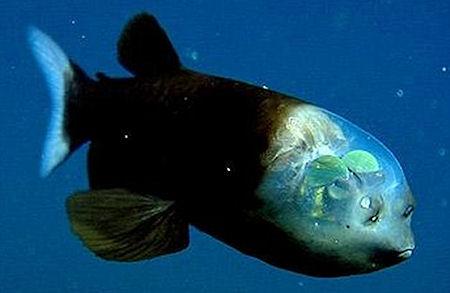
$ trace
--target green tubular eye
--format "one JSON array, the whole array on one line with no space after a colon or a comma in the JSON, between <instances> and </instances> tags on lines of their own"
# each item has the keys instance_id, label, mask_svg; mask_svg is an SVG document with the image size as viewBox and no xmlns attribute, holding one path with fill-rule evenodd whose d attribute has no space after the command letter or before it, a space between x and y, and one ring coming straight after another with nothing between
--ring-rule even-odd
<instances>
[{"instance_id":1,"label":"green tubular eye","mask_svg":"<svg viewBox=\"0 0 450 293\"><path fill-rule=\"evenodd\" d=\"M315 187L328 185L340 178L344 178L348 176L348 170L346 166L343 161L339 158L335 156L329 155L324 155L312 161L308 169L306 176L306 181L309 186Z\"/></svg>"},{"instance_id":2,"label":"green tubular eye","mask_svg":"<svg viewBox=\"0 0 450 293\"><path fill-rule=\"evenodd\" d=\"M347 168L356 173L365 173L376 172L380 170L379 164L376 158L370 153L366 151L362 150L355 150L347 153L342 159Z\"/></svg>"}]
</instances>

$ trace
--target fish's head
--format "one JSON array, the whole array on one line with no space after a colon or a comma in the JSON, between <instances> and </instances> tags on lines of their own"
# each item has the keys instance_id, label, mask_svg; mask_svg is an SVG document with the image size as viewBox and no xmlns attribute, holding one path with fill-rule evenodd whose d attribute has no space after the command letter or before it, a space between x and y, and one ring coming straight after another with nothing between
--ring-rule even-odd
<instances>
[{"instance_id":1,"label":"fish's head","mask_svg":"<svg viewBox=\"0 0 450 293\"><path fill-rule=\"evenodd\" d=\"M292 112L283 128L285 133L277 136L293 148L277 152L277 157L271 161L258 193L264 204L262 215L279 229L284 231L290 244L286 246L292 248L291 259L281 261L285 267L304 273L317 276L337 276L367 273L391 266L409 258L415 247L413 235L410 224L415 205L414 199L399 163L390 151L380 142L369 134L348 121L328 111L310 105L299 108Z\"/></svg>"}]
</instances>

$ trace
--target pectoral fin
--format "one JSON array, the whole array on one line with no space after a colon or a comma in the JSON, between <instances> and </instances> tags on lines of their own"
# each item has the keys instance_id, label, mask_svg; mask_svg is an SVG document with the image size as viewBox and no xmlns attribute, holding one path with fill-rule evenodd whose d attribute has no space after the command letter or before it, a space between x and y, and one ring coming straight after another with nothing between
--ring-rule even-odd
<instances>
[{"instance_id":1,"label":"pectoral fin","mask_svg":"<svg viewBox=\"0 0 450 293\"><path fill-rule=\"evenodd\" d=\"M105 259L119 261L135 261L149 259L161 255L177 252L187 247L189 242L188 225L180 215L174 202L159 199L155 197L134 193L121 189L111 189L77 193L67 199L67 210L73 231L79 236L86 246L98 256Z\"/></svg>"}]
</instances>

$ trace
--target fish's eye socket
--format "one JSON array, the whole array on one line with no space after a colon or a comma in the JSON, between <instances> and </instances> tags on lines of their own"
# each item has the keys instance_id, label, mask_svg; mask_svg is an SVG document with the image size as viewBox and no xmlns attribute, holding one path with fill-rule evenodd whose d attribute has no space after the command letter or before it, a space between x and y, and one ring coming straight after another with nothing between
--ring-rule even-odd
<instances>
[{"instance_id":1,"label":"fish's eye socket","mask_svg":"<svg viewBox=\"0 0 450 293\"><path fill-rule=\"evenodd\" d=\"M403 217L407 218L411 216L414 210L414 206L412 205L408 205L404 211L403 213Z\"/></svg>"}]
</instances>

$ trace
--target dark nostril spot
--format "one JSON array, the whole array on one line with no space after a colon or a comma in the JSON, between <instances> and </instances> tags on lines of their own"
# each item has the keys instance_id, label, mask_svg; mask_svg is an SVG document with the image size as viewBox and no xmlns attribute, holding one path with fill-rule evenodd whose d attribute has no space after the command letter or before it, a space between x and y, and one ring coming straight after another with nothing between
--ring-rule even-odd
<instances>
[{"instance_id":1,"label":"dark nostril spot","mask_svg":"<svg viewBox=\"0 0 450 293\"><path fill-rule=\"evenodd\" d=\"M403 216L406 218L410 216L413 212L414 211L414 207L411 205L409 205L405 210L403 213Z\"/></svg>"}]
</instances>

